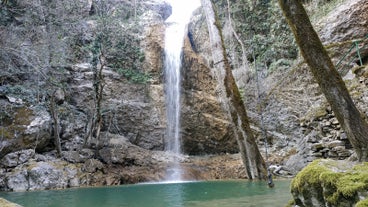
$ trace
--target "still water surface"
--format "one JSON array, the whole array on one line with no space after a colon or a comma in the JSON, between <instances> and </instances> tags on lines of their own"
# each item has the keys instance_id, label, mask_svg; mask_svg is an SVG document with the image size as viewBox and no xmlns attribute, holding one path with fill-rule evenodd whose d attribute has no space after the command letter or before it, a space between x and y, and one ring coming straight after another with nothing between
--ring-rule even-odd
<instances>
[{"instance_id":1,"label":"still water surface","mask_svg":"<svg viewBox=\"0 0 368 207\"><path fill-rule=\"evenodd\" d=\"M129 185L113 187L85 188L49 191L0 193L0 197L22 205L25 207L281 207L285 205L291 197L289 191L289 187L290 181L275 181L276 187L271 189L267 187L266 182L230 181L212 181L210 182L200 182L145 184Z\"/></svg>"}]
</instances>

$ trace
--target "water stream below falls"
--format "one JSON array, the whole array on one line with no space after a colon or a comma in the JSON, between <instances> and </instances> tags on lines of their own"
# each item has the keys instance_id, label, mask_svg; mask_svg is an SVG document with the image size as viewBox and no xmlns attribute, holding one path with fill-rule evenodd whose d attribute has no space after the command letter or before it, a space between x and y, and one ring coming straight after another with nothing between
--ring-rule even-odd
<instances>
[{"instance_id":1,"label":"water stream below falls","mask_svg":"<svg viewBox=\"0 0 368 207\"><path fill-rule=\"evenodd\" d=\"M178 157L177 155L181 154L180 123L180 110L181 106L180 102L181 74L181 56L183 45L184 37L187 30L186 28L193 11L200 6L200 0L170 0L168 1L172 6L172 15L166 20L167 24L165 35L165 81L166 79L165 87L166 103L167 125L167 136L165 150L174 153L174 156ZM181 180L182 170L181 170L178 162L173 164L167 172L167 176L166 180Z\"/></svg>"},{"instance_id":2,"label":"water stream below falls","mask_svg":"<svg viewBox=\"0 0 368 207\"><path fill-rule=\"evenodd\" d=\"M20 204L25 207L278 207L285 206L291 198L289 191L290 181L275 181L276 188L268 188L265 182L233 181L213 181L211 182L198 182L176 183L162 184L164 183L152 184L142 184L121 186L92 188L85 188L61 190L30 192L9 192L11 193L0 192L0 196L10 201Z\"/></svg>"}]
</instances>

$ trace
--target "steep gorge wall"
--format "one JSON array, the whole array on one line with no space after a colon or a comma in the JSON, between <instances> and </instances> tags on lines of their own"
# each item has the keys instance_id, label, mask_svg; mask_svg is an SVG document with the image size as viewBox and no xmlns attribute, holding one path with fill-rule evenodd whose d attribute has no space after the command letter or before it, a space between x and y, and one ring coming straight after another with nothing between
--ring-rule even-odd
<instances>
[{"instance_id":1,"label":"steep gorge wall","mask_svg":"<svg viewBox=\"0 0 368 207\"><path fill-rule=\"evenodd\" d=\"M244 96L245 105L252 121L252 125L261 149L264 150L260 116L262 112L268 141L270 145L270 163L284 164L292 171L296 172L316 158L327 157L338 159L345 159L354 154L345 134L336 121L333 113L327 104L307 65L296 53L291 34L276 2L263 1L252 5L250 2L231 2L230 11L233 22L231 26L228 16L227 1L216 1L221 24L224 28L224 34L229 56L233 65L233 72L237 78L237 82ZM336 63L347 52L356 39L364 39L368 33L365 19L367 0L350 0L348 1L309 1L305 4L313 20L315 12L319 15L318 22L313 22L332 59ZM353 58L352 62L342 74L351 94L362 113L367 114L365 88L366 79L365 74L366 67L355 67L358 62L357 55L354 48L347 56L347 60ZM208 67L217 63L211 63L208 39L204 18L199 11L196 13L190 26L191 43L199 55L203 57ZM240 46L232 32L232 26L238 34L245 45L246 66L242 67ZM360 50L363 62L366 65L367 46ZM258 60L254 63L252 47L255 47L254 56ZM267 29L263 28L271 22L276 22ZM245 22L254 29L246 28ZM263 24L254 24L255 19ZM243 8L245 4L249 4L249 8ZM324 11L330 11L329 15ZM362 41L358 45L363 46ZM256 97L259 92L260 98ZM260 91L256 92L259 86ZM320 12L317 8L322 8Z\"/></svg>"},{"instance_id":2,"label":"steep gorge wall","mask_svg":"<svg viewBox=\"0 0 368 207\"><path fill-rule=\"evenodd\" d=\"M85 146L86 131L90 122L95 101L93 75L89 52L61 66L53 66L46 74L64 84L62 87L50 87L40 72L41 64L34 68L26 65L18 65L11 53L6 54L1 50L1 67L6 69L1 71L0 102L3 107L0 112L1 123L0 154L2 168L0 172L0 189L7 190L43 189L41 177L49 175L62 176L62 182L56 179L46 188L60 188L87 185L107 185L158 180L164 178L165 168L173 158L162 151L164 147L166 118L164 94L163 59L165 20L170 13L170 7L163 1L138 1L137 22L133 21L134 11L132 2L123 0L114 2L127 9L131 19L123 24L125 31L134 32L132 39L137 38L145 58L136 64L141 66L139 72L133 74L141 78L143 73L149 73L151 78L143 83L133 83L131 74L107 66L102 70L104 79L103 102L103 125L100 140L92 139L89 146ZM293 170L297 171L316 158L327 156L337 159L344 159L352 154L344 135L325 102L306 65L301 60L291 67L289 60L277 62L275 71L262 72L262 95L265 123L271 146L270 151L272 162L287 165ZM211 72L212 64L209 60L210 54L204 16L203 18L200 8L195 14L189 27L189 32L185 39L183 58L182 135L184 152L191 155L206 154L231 153L237 152L237 147L232 135L231 125L223 111L216 87L218 83ZM234 74L238 74L238 82L243 90L246 103L260 147L264 150L261 135L254 70L244 71L234 56ZM346 76L347 82L360 109L367 113L367 93L365 89L367 81L367 67L361 67ZM189 169L191 176L201 179L226 178L238 178L244 175L240 162L236 162L234 157L227 158L236 164L232 165L236 170L222 175L223 167L215 169L216 173L200 174L201 170L211 168L201 159L201 167L191 165L195 161L185 158L180 158ZM52 93L59 102L57 109L63 153L61 159L56 158L54 142L53 122L48 102ZM85 1L80 38L84 42L91 42L97 30L91 12L92 1ZM2 26L1 43L6 49L14 45L8 45L16 36L10 39L3 34L11 34L25 18L16 17L17 24ZM331 45L329 50L335 60L350 45L349 36L338 39L345 42ZM364 16L367 10L362 9L359 15L351 15L352 19L336 24L343 28L350 25L354 31L354 18ZM354 11L365 8L358 5L367 5L366 0L354 0L355 4L345 3L348 10ZM327 21L319 32L324 38L329 39L326 31L333 26ZM366 27L360 27L362 35L367 34ZM209 165L223 164L227 160L222 160ZM34 185L29 187L30 178ZM231 34L226 39L231 42ZM234 47L229 56L234 55ZM336 27L334 31L342 31ZM126 54L123 49L120 54Z\"/></svg>"},{"instance_id":3,"label":"steep gorge wall","mask_svg":"<svg viewBox=\"0 0 368 207\"><path fill-rule=\"evenodd\" d=\"M84 8L81 15L73 13L74 30L70 30L70 34L59 43L66 48L65 53L58 53L58 45L51 44L49 52L36 46L40 43L50 44L39 39L31 39L27 47L31 51L39 54L41 61L44 54L52 56L49 62L22 62L24 58L29 58L28 53L11 56L2 51L1 67L6 69L1 71L0 101L2 105L0 130L2 134L0 138L0 190L29 190L72 187L91 185L107 185L159 180L163 179L166 167L173 159L172 155L163 152L166 133L166 119L163 72L165 19L171 14L171 7L164 1L137 1L136 6L130 1L108 1L107 10L98 10L104 7L93 1L83 1L73 2ZM208 67L192 48L186 37L183 60L183 125L182 132L185 154L216 154L237 152L235 142L231 137L230 123L227 122L215 93L215 83ZM22 35L14 30L29 31L24 22L32 22L27 12L22 16L11 17L0 29L6 31L1 38L1 43L8 52L18 49L19 45L12 45L10 41L21 43ZM99 138L90 129L96 116L97 97L96 86L99 82L103 86L101 104L102 126ZM56 7L48 8L48 4L39 5L30 3L25 5L15 4L8 5L9 11L17 9L21 10L28 6L37 8L39 13L43 9L67 9L57 3ZM100 59L94 66L95 49L98 44L104 44L105 59ZM57 127L61 142L61 154L59 158L55 146L55 117L56 113ZM189 171L193 173L189 179L194 177L211 178L197 172L195 166L189 165ZM47 37L62 36L56 28L50 33L39 32ZM9 59L14 60L19 56L21 64L6 64ZM96 70L102 65L101 80L96 80ZM105 17L100 12L107 12L112 20L107 23L103 21ZM56 63L54 53L66 58ZM204 173L225 177L219 173L212 173L213 169ZM105 42L97 38L102 35L109 41ZM230 176L237 177L238 173L227 172ZM11 40L4 34L11 35L17 34ZM40 21L40 28L48 24ZM51 109L51 100L55 100L55 105ZM50 179L49 184L43 184L45 179ZM202 159L199 165L206 165ZM189 162L184 157L182 162Z\"/></svg>"}]
</instances>

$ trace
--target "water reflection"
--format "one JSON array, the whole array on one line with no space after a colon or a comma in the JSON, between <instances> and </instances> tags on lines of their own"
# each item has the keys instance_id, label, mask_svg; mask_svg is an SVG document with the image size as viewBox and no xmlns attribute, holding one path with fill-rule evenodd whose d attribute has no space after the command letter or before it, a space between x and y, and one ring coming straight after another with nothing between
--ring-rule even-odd
<instances>
[{"instance_id":1,"label":"water reflection","mask_svg":"<svg viewBox=\"0 0 368 207\"><path fill-rule=\"evenodd\" d=\"M167 202L164 206L182 207L184 206L183 197L185 197L184 192L185 194L185 189L184 191L185 185L178 183L176 184L167 184L164 192L166 196Z\"/></svg>"}]
</instances>

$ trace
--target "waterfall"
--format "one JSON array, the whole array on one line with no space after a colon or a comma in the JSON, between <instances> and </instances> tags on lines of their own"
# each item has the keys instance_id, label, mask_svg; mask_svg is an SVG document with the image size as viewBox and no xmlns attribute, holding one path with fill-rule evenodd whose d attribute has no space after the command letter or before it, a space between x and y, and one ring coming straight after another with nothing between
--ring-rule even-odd
<instances>
[{"instance_id":1,"label":"waterfall","mask_svg":"<svg viewBox=\"0 0 368 207\"><path fill-rule=\"evenodd\" d=\"M166 20L167 26L165 34L165 81L166 79L165 87L167 123L167 131L165 145L166 143L165 150L173 153L175 157L175 162L167 172L167 180L174 181L178 181L182 179L182 171L180 167L178 158L181 153L180 122L180 110L181 106L180 102L181 74L180 70L181 68L181 56L184 38L187 29L186 27L194 10L200 6L200 0L168 0L172 7L172 15Z\"/></svg>"}]
</instances>

